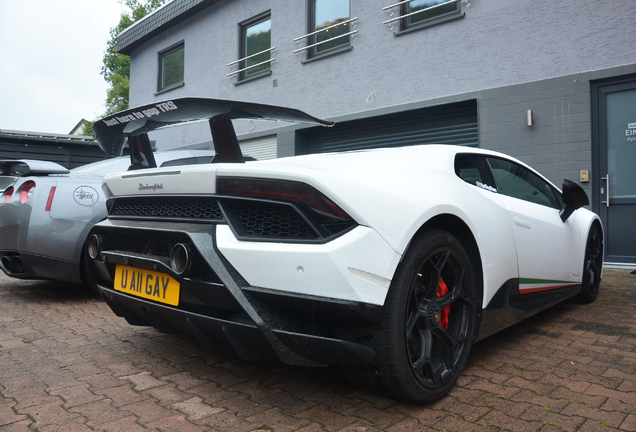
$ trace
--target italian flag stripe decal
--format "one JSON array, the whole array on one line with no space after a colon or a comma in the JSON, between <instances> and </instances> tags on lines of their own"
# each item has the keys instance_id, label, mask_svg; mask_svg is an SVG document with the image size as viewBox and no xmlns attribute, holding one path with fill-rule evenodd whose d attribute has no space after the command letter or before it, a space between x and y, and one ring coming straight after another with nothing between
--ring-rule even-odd
<instances>
[{"instance_id":1,"label":"italian flag stripe decal","mask_svg":"<svg viewBox=\"0 0 636 432\"><path fill-rule=\"evenodd\" d=\"M535 279L525 279L521 278L523 279L519 279L519 290L520 294L526 294L540 292L545 291L572 286L579 285L578 283L569 282L565 281L547 280Z\"/></svg>"}]
</instances>

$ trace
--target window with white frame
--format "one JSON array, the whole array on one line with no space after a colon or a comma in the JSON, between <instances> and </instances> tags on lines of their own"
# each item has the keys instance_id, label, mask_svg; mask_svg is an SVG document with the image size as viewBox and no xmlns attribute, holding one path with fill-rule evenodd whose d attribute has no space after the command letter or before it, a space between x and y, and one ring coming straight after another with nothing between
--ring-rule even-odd
<instances>
[{"instance_id":1,"label":"window with white frame","mask_svg":"<svg viewBox=\"0 0 636 432\"><path fill-rule=\"evenodd\" d=\"M159 66L158 87L158 91L162 91L183 85L184 79L184 42L182 41L160 52L159 53Z\"/></svg>"}]
</instances>

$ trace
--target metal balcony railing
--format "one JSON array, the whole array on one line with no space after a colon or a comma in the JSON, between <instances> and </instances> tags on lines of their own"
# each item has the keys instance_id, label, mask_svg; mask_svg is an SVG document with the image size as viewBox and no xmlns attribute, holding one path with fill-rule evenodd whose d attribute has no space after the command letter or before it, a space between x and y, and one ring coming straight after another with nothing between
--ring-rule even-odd
<instances>
[{"instance_id":1,"label":"metal balcony railing","mask_svg":"<svg viewBox=\"0 0 636 432\"><path fill-rule=\"evenodd\" d=\"M423 12L433 10L450 4L457 3L461 2L463 0L450 0L445 2L432 6L422 9L418 11L407 14L401 15L398 16L385 21L383 21L383 25L419 14ZM413 0L405 0L385 7L382 9L383 11L391 9L391 8L412 2ZM390 14L393 15L393 13Z\"/></svg>"},{"instance_id":2,"label":"metal balcony railing","mask_svg":"<svg viewBox=\"0 0 636 432\"><path fill-rule=\"evenodd\" d=\"M359 19L358 17L355 17L324 28L314 32L293 39L293 43L294 42L302 43L302 40L309 37L331 29L344 24L350 23ZM297 53L334 40L355 34L360 31L356 29L347 33L336 36L335 37L294 50L293 53Z\"/></svg>"},{"instance_id":3,"label":"metal balcony railing","mask_svg":"<svg viewBox=\"0 0 636 432\"><path fill-rule=\"evenodd\" d=\"M267 60L238 70L227 74L228 77L235 75L253 68L260 66L264 64L271 63L276 59L272 56L271 58ZM272 47L268 49L237 60L227 64L228 67L242 62L265 53L271 52L272 54L276 47Z\"/></svg>"}]
</instances>

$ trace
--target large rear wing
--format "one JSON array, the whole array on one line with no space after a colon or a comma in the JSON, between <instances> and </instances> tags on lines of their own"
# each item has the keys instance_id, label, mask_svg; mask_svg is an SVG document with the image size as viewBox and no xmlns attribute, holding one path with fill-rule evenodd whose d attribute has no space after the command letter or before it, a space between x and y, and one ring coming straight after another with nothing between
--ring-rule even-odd
<instances>
[{"instance_id":1,"label":"large rear wing","mask_svg":"<svg viewBox=\"0 0 636 432\"><path fill-rule=\"evenodd\" d=\"M132 169L156 167L147 133L150 131L180 124L203 121L209 121L216 154L212 163L229 162L242 163L244 161L231 119L257 119L307 123L332 127L333 122L318 119L299 110L263 104L204 98L181 98L167 101L154 103L126 110L107 117L94 123L94 131L100 148L110 155L121 156L127 138L129 142Z\"/></svg>"}]
</instances>

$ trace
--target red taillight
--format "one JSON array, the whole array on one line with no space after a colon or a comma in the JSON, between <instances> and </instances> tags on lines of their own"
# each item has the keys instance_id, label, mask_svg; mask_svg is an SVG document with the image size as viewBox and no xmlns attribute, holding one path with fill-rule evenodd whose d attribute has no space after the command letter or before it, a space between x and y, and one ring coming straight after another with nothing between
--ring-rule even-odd
<instances>
[{"instance_id":1,"label":"red taillight","mask_svg":"<svg viewBox=\"0 0 636 432\"><path fill-rule=\"evenodd\" d=\"M4 203L7 203L10 199L14 191L14 187L10 187L5 191L4 196Z\"/></svg>"},{"instance_id":2,"label":"red taillight","mask_svg":"<svg viewBox=\"0 0 636 432\"><path fill-rule=\"evenodd\" d=\"M304 205L313 211L316 216L324 223L332 223L337 222L352 221L351 217L326 196L314 188L306 184L297 182L262 179L236 178L217 178L217 193L221 194L289 201L296 202Z\"/></svg>"},{"instance_id":3,"label":"red taillight","mask_svg":"<svg viewBox=\"0 0 636 432\"><path fill-rule=\"evenodd\" d=\"M30 198L34 191L36 185L34 181L27 181L23 186L20 195L20 203L23 204Z\"/></svg>"},{"instance_id":4,"label":"red taillight","mask_svg":"<svg viewBox=\"0 0 636 432\"><path fill-rule=\"evenodd\" d=\"M56 188L56 186L52 186L50 191L46 206L45 211L50 211L52 203Z\"/></svg>"}]
</instances>

